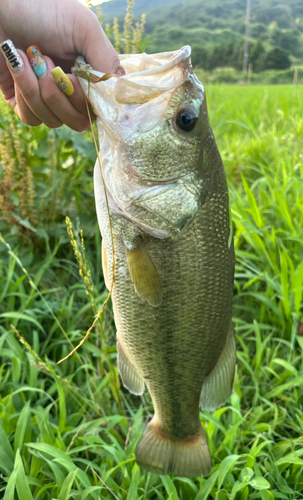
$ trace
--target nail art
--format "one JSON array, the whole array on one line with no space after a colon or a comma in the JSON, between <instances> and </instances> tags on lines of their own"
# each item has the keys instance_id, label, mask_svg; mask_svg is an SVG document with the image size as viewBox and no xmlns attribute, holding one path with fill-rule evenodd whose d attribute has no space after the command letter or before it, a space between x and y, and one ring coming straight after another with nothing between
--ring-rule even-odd
<instances>
[{"instance_id":1,"label":"nail art","mask_svg":"<svg viewBox=\"0 0 303 500\"><path fill-rule=\"evenodd\" d=\"M22 59L19 55L12 41L10 40L6 40L0 44L0 47L3 54L7 60L9 64L14 71L18 71L19 70L23 67L23 63Z\"/></svg>"},{"instance_id":2,"label":"nail art","mask_svg":"<svg viewBox=\"0 0 303 500\"><path fill-rule=\"evenodd\" d=\"M37 77L41 77L47 70L47 66L42 54L38 46L34 45L27 48L27 55L31 65Z\"/></svg>"},{"instance_id":3,"label":"nail art","mask_svg":"<svg viewBox=\"0 0 303 500\"><path fill-rule=\"evenodd\" d=\"M63 71L60 67L57 67L51 71L54 80L59 87L67 96L71 96L74 92L74 88L72 83L70 79L68 77Z\"/></svg>"}]
</instances>

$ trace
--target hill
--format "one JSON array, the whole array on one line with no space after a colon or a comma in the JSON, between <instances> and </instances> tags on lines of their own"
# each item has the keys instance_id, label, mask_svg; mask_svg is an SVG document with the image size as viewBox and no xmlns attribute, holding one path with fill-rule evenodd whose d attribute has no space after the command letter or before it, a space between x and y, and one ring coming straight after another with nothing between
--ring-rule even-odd
<instances>
[{"instance_id":1,"label":"hill","mask_svg":"<svg viewBox=\"0 0 303 500\"><path fill-rule=\"evenodd\" d=\"M102 12L105 17L105 21L112 20L115 16L119 17L124 15L126 11L126 0L113 0L104 3L100 5ZM156 11L163 8L163 0L136 0L134 6L133 11L134 15L145 13L152 11ZM165 7L171 6L175 4L182 3L187 3L191 0L182 0L180 3L180 0L165 0Z\"/></svg>"},{"instance_id":2,"label":"hill","mask_svg":"<svg viewBox=\"0 0 303 500\"><path fill-rule=\"evenodd\" d=\"M148 53L174 50L185 44L191 45L193 49L193 60L195 65L207 70L211 70L217 67L231 66L237 69L241 69L243 59L246 7L246 0L213 0L210 5L209 0L167 0L163 6L163 0L137 0L134 7L135 21L143 11L147 13L145 33L145 39L149 42L145 49ZM278 0L252 0L250 35L250 61L255 71L278 69L287 69L293 64L303 64L303 0L290 0L283 4ZM106 3L102 8L105 18L105 22L112 22L113 17L117 15L120 25L123 25L123 8L125 13L126 4L125 0L119 0Z\"/></svg>"}]
</instances>

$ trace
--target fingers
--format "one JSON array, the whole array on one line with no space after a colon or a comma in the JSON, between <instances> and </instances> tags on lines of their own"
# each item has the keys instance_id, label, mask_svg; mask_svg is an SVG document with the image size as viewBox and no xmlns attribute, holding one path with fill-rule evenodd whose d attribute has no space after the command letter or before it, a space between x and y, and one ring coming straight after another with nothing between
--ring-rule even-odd
<instances>
[{"instance_id":1,"label":"fingers","mask_svg":"<svg viewBox=\"0 0 303 500\"><path fill-rule=\"evenodd\" d=\"M45 123L50 128L56 128L61 126L63 122L57 117L44 101L41 92L40 84L44 80L42 75L38 81L38 79L30 65L28 60L24 53L18 51L19 54L23 62L23 70L14 72L10 67L11 75L14 81L15 87L16 107L14 108L21 120L33 126L32 114L41 122Z\"/></svg>"},{"instance_id":2,"label":"fingers","mask_svg":"<svg viewBox=\"0 0 303 500\"><path fill-rule=\"evenodd\" d=\"M18 88L17 86L15 92L15 96L11 99L9 103L13 108L16 113L23 122L31 126L37 126L41 124L42 122L31 110L28 106Z\"/></svg>"},{"instance_id":3,"label":"fingers","mask_svg":"<svg viewBox=\"0 0 303 500\"><path fill-rule=\"evenodd\" d=\"M54 70L54 64L48 57L44 57L47 63L48 69L46 74L39 82L41 97L48 107L60 120L71 128L77 131L81 131L85 130L90 126L86 111L85 99L81 88L76 78L72 75L65 75L62 71L56 73L63 74L58 78L53 78L49 70ZM72 94L68 96L63 92L70 87ZM59 80L56 85L55 79Z\"/></svg>"},{"instance_id":4,"label":"fingers","mask_svg":"<svg viewBox=\"0 0 303 500\"><path fill-rule=\"evenodd\" d=\"M6 56L7 52L8 54L9 44L5 45L5 42L0 44L1 51L0 52L0 90L5 100L8 101L15 96L14 88L14 82L7 65L6 60Z\"/></svg>"},{"instance_id":5,"label":"fingers","mask_svg":"<svg viewBox=\"0 0 303 500\"><path fill-rule=\"evenodd\" d=\"M121 65L118 55L108 38L105 34L96 16L90 11L87 8L82 14L88 19L83 19L78 16L76 20L76 25L73 31L74 43L78 53L84 56L93 69L103 72L117 74L121 76L125 74L125 70Z\"/></svg>"},{"instance_id":6,"label":"fingers","mask_svg":"<svg viewBox=\"0 0 303 500\"><path fill-rule=\"evenodd\" d=\"M79 112L87 116L87 109L84 95L78 80L76 76L72 74L66 75L62 70L62 69L58 67L51 71L52 77L55 82L61 90L61 92L65 93L69 97L69 101L74 108ZM61 88L65 86L66 84L66 88ZM71 93L69 89L72 89Z\"/></svg>"},{"instance_id":7,"label":"fingers","mask_svg":"<svg viewBox=\"0 0 303 500\"><path fill-rule=\"evenodd\" d=\"M0 89L6 101L15 111L22 120L26 123L33 126L39 125L41 122L32 112L28 107L21 93L16 85L15 87L13 74L22 74L24 70L24 63L22 58L10 40L1 43L1 51L4 57L1 57L0 62Z\"/></svg>"},{"instance_id":8,"label":"fingers","mask_svg":"<svg viewBox=\"0 0 303 500\"><path fill-rule=\"evenodd\" d=\"M43 57L38 48L35 46L29 49L28 53L32 66L23 52L17 51L18 56L21 61L21 66L16 70L10 66L8 66L10 77L5 79L5 85L2 83L1 91L6 85L5 94L6 100L14 109L22 121L30 125L35 126L43 122L50 128L55 128L59 127L64 123L76 131L82 131L87 129L91 125L87 116L87 110L83 93L77 78L72 75L67 76L61 71L55 68L53 61L47 57ZM56 83L51 73L54 69L59 75ZM68 96L64 94L68 85L70 90Z\"/></svg>"}]
</instances>

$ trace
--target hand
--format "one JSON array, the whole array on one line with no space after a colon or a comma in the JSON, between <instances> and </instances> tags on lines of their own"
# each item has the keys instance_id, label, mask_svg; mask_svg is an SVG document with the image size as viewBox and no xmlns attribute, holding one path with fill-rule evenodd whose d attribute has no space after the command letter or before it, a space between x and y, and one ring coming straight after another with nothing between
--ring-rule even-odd
<instances>
[{"instance_id":1,"label":"hand","mask_svg":"<svg viewBox=\"0 0 303 500\"><path fill-rule=\"evenodd\" d=\"M84 95L77 78L69 72L77 56L81 53L95 70L117 74L124 74L117 53L104 33L96 16L77 0L0 0L0 44L9 39L13 42L23 63L14 70L8 63L0 51L0 89L6 102L11 105L22 121L30 125L35 126L45 123L50 128L58 128L64 123L75 130L82 131L90 127ZM46 64L44 73L37 78L24 51L29 47L37 44L43 56ZM59 65L67 74L74 87L74 93L69 96L65 95L55 82L50 72Z\"/></svg>"}]
</instances>

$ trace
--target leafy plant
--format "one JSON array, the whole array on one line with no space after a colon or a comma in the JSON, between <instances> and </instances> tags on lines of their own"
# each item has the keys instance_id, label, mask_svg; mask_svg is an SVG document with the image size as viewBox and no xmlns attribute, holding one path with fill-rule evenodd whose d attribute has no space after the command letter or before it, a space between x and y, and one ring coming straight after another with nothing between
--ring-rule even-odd
<instances>
[{"instance_id":1,"label":"leafy plant","mask_svg":"<svg viewBox=\"0 0 303 500\"><path fill-rule=\"evenodd\" d=\"M133 27L133 15L132 11L134 2L131 0L127 0L127 9L124 21L124 32L120 34L119 28L120 28L117 17L114 18L113 28L114 38L114 44L116 49L118 53L125 53L127 54L140 52L144 45L141 41L144 30L146 19L146 15L142 13L140 22L136 22L135 27Z\"/></svg>"}]
</instances>

